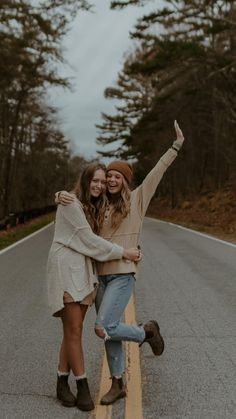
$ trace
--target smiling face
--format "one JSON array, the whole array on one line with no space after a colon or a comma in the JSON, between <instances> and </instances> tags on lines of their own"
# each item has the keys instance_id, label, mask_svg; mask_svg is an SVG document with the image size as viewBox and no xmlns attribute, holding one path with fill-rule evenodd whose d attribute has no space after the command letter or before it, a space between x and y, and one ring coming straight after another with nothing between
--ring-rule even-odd
<instances>
[{"instance_id":1,"label":"smiling face","mask_svg":"<svg viewBox=\"0 0 236 419\"><path fill-rule=\"evenodd\" d=\"M101 193L105 192L106 188L106 183L107 183L106 179L106 175L104 171L105 170L99 169L95 171L92 179L90 183L90 196L95 198L99 197Z\"/></svg>"},{"instance_id":2,"label":"smiling face","mask_svg":"<svg viewBox=\"0 0 236 419\"><path fill-rule=\"evenodd\" d=\"M118 194L122 190L123 184L123 179L124 179L123 175L119 172L115 170L109 170L107 174L107 188L110 194Z\"/></svg>"}]
</instances>

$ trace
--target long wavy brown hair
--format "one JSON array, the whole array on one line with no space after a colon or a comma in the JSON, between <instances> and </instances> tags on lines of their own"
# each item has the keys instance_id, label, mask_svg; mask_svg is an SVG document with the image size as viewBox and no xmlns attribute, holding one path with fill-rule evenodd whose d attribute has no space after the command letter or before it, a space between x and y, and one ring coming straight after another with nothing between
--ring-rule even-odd
<instances>
[{"instance_id":1,"label":"long wavy brown hair","mask_svg":"<svg viewBox=\"0 0 236 419\"><path fill-rule=\"evenodd\" d=\"M101 163L96 162L88 165L82 172L80 176L79 180L76 184L73 191L82 204L84 209L85 215L91 227L95 233L99 233L104 220L105 211L108 203L107 197L105 192L96 198L90 195L90 184L93 178L96 171L100 169L106 173L106 166Z\"/></svg>"},{"instance_id":2,"label":"long wavy brown hair","mask_svg":"<svg viewBox=\"0 0 236 419\"><path fill-rule=\"evenodd\" d=\"M113 195L108 192L107 193L108 199L110 203L112 203L113 208L111 216L111 223L113 228L115 228L119 226L123 220L130 212L131 203L130 200L131 192L129 188L128 184L124 177L123 178L123 185L120 194L112 196Z\"/></svg>"}]
</instances>

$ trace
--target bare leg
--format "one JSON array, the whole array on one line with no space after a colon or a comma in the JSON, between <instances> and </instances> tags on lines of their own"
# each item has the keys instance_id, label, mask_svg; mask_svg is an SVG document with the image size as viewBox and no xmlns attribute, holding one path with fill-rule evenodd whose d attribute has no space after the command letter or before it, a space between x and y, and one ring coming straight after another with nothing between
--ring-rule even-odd
<instances>
[{"instance_id":1,"label":"bare leg","mask_svg":"<svg viewBox=\"0 0 236 419\"><path fill-rule=\"evenodd\" d=\"M65 346L65 340L63 335L63 338L60 349L59 354L59 360L58 369L60 372L69 373L70 371L70 366L67 360L67 356Z\"/></svg>"},{"instance_id":2,"label":"bare leg","mask_svg":"<svg viewBox=\"0 0 236 419\"><path fill-rule=\"evenodd\" d=\"M82 345L82 337L83 321L87 310L87 306L76 303L66 303L62 313L63 331L63 339L60 350L59 359L59 370L62 372L69 372L71 368L75 376L83 375L85 371L84 368L84 361Z\"/></svg>"},{"instance_id":3,"label":"bare leg","mask_svg":"<svg viewBox=\"0 0 236 419\"><path fill-rule=\"evenodd\" d=\"M63 330L64 334L60 352L61 359L59 364L65 368L71 368L76 379L77 391L77 397L75 398L71 392L68 383L68 376L62 376L58 378L58 381L64 381L62 386L62 391L57 393L58 399L66 406L72 406L77 405L77 407L83 411L89 411L95 408L90 392L86 376L82 377L85 373L83 352L82 345L82 339L83 321L87 310L87 306L76 303L66 303L62 313Z\"/></svg>"}]
</instances>

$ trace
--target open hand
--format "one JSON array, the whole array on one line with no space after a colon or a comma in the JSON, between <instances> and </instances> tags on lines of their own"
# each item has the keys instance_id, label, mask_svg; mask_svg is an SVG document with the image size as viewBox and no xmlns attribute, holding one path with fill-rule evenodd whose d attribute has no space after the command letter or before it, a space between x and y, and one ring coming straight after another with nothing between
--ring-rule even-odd
<instances>
[{"instance_id":1,"label":"open hand","mask_svg":"<svg viewBox=\"0 0 236 419\"><path fill-rule=\"evenodd\" d=\"M173 144L177 149L178 147L178 151L182 146L184 141L184 137L183 133L178 124L176 120L174 122L174 126L176 133L176 139Z\"/></svg>"},{"instance_id":2,"label":"open hand","mask_svg":"<svg viewBox=\"0 0 236 419\"><path fill-rule=\"evenodd\" d=\"M67 205L73 202L74 202L75 198L75 194L69 193L66 191L61 191L58 197L58 202L61 204L66 206Z\"/></svg>"}]
</instances>

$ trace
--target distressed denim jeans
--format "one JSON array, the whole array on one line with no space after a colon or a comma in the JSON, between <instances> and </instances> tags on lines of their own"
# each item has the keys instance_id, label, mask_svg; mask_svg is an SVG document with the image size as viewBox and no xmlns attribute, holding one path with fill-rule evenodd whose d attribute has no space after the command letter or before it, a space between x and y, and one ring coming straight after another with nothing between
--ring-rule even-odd
<instances>
[{"instance_id":1,"label":"distressed denim jeans","mask_svg":"<svg viewBox=\"0 0 236 419\"><path fill-rule=\"evenodd\" d=\"M114 274L108 275L99 276L99 285L95 302L97 313L96 326L102 327L105 335L105 345L108 364L111 376L120 376L124 371L124 358L123 354L122 341L128 341L141 342L145 339L145 334L143 326L129 325L121 322L121 318L134 288L135 279L133 274Z\"/></svg>"}]
</instances>

